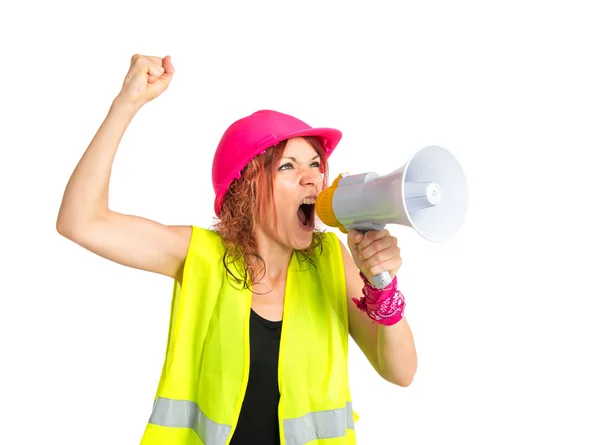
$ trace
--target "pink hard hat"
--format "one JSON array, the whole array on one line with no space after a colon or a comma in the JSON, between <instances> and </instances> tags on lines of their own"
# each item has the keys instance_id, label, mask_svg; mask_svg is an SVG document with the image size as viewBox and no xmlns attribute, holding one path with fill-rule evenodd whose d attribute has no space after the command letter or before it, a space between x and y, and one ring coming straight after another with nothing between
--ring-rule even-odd
<instances>
[{"instance_id":1,"label":"pink hard hat","mask_svg":"<svg viewBox=\"0 0 600 445\"><path fill-rule=\"evenodd\" d=\"M331 154L341 139L342 134L339 130L331 128L313 128L304 122L292 116L271 110L261 110L234 122L224 133L218 145L213 159L212 174L213 187L216 194L214 204L215 214L219 216L223 198L228 188L233 180L240 177L243 170L250 160L267 149L286 139L303 136L313 136L321 138L327 158Z\"/></svg>"}]
</instances>

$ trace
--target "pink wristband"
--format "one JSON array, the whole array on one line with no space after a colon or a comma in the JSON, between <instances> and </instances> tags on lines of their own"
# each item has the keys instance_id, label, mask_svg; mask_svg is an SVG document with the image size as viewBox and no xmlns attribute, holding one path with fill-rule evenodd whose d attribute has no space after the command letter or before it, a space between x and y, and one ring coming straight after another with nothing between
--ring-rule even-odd
<instances>
[{"instance_id":1,"label":"pink wristband","mask_svg":"<svg viewBox=\"0 0 600 445\"><path fill-rule=\"evenodd\" d=\"M363 291L363 296L360 300L356 298L351 298L359 310L366 313L374 322L384 325L393 325L400 321L404 316L405 304L405 298L397 287L397 277L395 277L390 284L385 289L380 289L373 286L361 272L360 275L364 282Z\"/></svg>"}]
</instances>

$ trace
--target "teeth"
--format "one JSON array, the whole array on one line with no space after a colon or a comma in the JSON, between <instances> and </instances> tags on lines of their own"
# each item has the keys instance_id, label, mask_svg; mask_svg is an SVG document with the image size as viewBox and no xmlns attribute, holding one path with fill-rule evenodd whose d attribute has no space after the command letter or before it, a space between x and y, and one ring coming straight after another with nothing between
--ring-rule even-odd
<instances>
[{"instance_id":1,"label":"teeth","mask_svg":"<svg viewBox=\"0 0 600 445\"><path fill-rule=\"evenodd\" d=\"M304 199L303 199L301 204L307 204L309 205L317 203L315 198L306 198Z\"/></svg>"}]
</instances>

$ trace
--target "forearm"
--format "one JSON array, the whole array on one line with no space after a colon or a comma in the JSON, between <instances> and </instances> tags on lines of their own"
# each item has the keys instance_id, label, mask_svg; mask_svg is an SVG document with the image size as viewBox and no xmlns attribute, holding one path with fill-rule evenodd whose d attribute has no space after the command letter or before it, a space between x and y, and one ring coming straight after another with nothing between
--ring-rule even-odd
<instances>
[{"instance_id":1,"label":"forearm","mask_svg":"<svg viewBox=\"0 0 600 445\"><path fill-rule=\"evenodd\" d=\"M413 335L406 318L402 318L398 323L390 326L379 325L377 339L377 357L380 374L387 380L395 384L402 386L408 386L412 381L416 372L417 366L417 358Z\"/></svg>"},{"instance_id":2,"label":"forearm","mask_svg":"<svg viewBox=\"0 0 600 445\"><path fill-rule=\"evenodd\" d=\"M57 220L57 228L61 231L70 231L87 223L108 210L108 195L111 172L117 149L126 130L137 111L135 107L117 97L113 102L107 115L73 172L66 187Z\"/></svg>"}]
</instances>

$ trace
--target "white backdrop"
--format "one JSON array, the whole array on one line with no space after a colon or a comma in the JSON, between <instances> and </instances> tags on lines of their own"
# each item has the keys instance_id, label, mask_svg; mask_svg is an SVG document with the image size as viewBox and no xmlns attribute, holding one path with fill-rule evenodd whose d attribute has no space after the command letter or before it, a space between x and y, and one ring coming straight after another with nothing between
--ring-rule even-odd
<instances>
[{"instance_id":1,"label":"white backdrop","mask_svg":"<svg viewBox=\"0 0 600 445\"><path fill-rule=\"evenodd\" d=\"M345 135L331 160L332 177L342 171L387 173L403 164L413 150L433 143L451 149L466 171L470 191L468 216L458 235L445 244L431 244L406 227L388 227L400 240L404 262L399 275L418 349L419 369L412 385L402 389L381 381L352 342L350 373L360 444L465 444L600 443L599 324L597 184L594 178L600 145L599 18L592 1L546 2L538 1L300 2L147 2L5 2L0 13L2 43L0 147L2 263L0 289L0 444L138 444L149 415L164 356L172 284L170 279L112 264L57 235L55 222L66 181L118 93L132 54L172 55L177 72L168 91L140 111L123 138L114 166L110 194L110 208L168 223L208 226L212 223L211 157L222 133L233 120L259 109L270 108L296 115L310 124L338 127Z\"/></svg>"}]
</instances>

